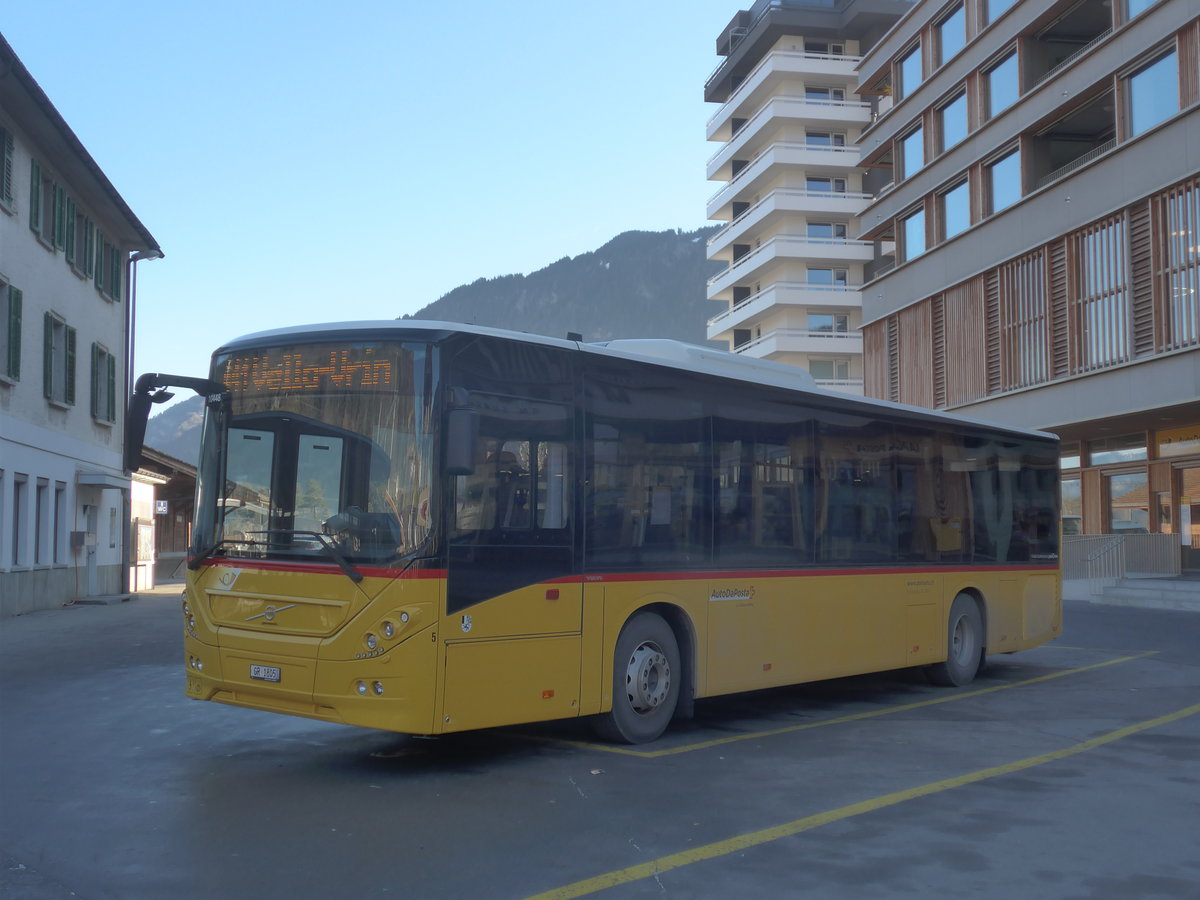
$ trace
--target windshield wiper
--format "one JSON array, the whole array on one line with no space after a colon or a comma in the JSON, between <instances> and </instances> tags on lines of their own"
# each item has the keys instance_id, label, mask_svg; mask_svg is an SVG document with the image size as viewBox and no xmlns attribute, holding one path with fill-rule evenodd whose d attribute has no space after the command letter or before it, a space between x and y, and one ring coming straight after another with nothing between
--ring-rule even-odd
<instances>
[{"instance_id":1,"label":"windshield wiper","mask_svg":"<svg viewBox=\"0 0 1200 900\"><path fill-rule=\"evenodd\" d=\"M290 538L298 536L311 537L353 582L357 584L363 580L363 574L351 564L331 541L326 536L318 532L305 530L272 529L261 532L249 532L249 534L263 534L268 536L266 547L280 547L284 542L270 539L274 535L284 535Z\"/></svg>"}]
</instances>

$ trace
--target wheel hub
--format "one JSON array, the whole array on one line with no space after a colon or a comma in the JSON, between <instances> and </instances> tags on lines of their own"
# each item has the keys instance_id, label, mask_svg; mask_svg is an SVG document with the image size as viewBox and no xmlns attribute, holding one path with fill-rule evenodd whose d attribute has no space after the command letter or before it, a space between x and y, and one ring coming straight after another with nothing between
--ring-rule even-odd
<instances>
[{"instance_id":1,"label":"wheel hub","mask_svg":"<svg viewBox=\"0 0 1200 900\"><path fill-rule=\"evenodd\" d=\"M670 690L671 682L671 672L668 659L657 645L648 642L640 645L631 655L626 676L626 686L630 704L635 711L641 713L649 712L659 706L666 698Z\"/></svg>"}]
</instances>

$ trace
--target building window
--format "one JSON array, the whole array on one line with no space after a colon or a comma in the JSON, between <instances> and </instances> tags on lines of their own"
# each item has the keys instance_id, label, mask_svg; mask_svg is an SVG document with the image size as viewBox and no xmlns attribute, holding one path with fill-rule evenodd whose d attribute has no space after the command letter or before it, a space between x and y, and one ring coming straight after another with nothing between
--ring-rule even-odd
<instances>
[{"instance_id":1,"label":"building window","mask_svg":"<svg viewBox=\"0 0 1200 900\"><path fill-rule=\"evenodd\" d=\"M808 131L806 134L806 146L815 147L846 147L846 137L845 133Z\"/></svg>"},{"instance_id":2,"label":"building window","mask_svg":"<svg viewBox=\"0 0 1200 900\"><path fill-rule=\"evenodd\" d=\"M843 88L820 87L807 87L805 91L805 98L808 103L842 103L845 99L845 92Z\"/></svg>"},{"instance_id":3,"label":"building window","mask_svg":"<svg viewBox=\"0 0 1200 900\"><path fill-rule=\"evenodd\" d=\"M1017 0L984 0L984 6L985 20L987 24L994 23L1000 16L1014 5Z\"/></svg>"},{"instance_id":4,"label":"building window","mask_svg":"<svg viewBox=\"0 0 1200 900\"><path fill-rule=\"evenodd\" d=\"M1168 193L1164 200L1166 237L1164 258L1170 333L1167 343L1168 350L1200 343L1200 181L1194 180Z\"/></svg>"},{"instance_id":5,"label":"building window","mask_svg":"<svg viewBox=\"0 0 1200 900\"><path fill-rule=\"evenodd\" d=\"M1127 0L1126 5L1126 20L1130 20L1150 8L1158 0Z\"/></svg>"},{"instance_id":6,"label":"building window","mask_svg":"<svg viewBox=\"0 0 1200 900\"><path fill-rule=\"evenodd\" d=\"M921 46L918 42L899 61L896 68L895 83L895 97L897 102L915 91L924 78L922 59Z\"/></svg>"},{"instance_id":7,"label":"building window","mask_svg":"<svg viewBox=\"0 0 1200 900\"><path fill-rule=\"evenodd\" d=\"M809 370L814 379L821 381L848 381L850 365L848 359L814 359L809 361Z\"/></svg>"},{"instance_id":8,"label":"building window","mask_svg":"<svg viewBox=\"0 0 1200 900\"><path fill-rule=\"evenodd\" d=\"M53 563L58 564L65 563L66 533L67 518L66 513L66 484L62 482L55 482L53 517Z\"/></svg>"},{"instance_id":9,"label":"building window","mask_svg":"<svg viewBox=\"0 0 1200 900\"><path fill-rule=\"evenodd\" d=\"M28 475L21 473L14 473L11 539L11 564L16 568L27 564L26 557L28 545L28 538L26 532L28 513Z\"/></svg>"},{"instance_id":10,"label":"building window","mask_svg":"<svg viewBox=\"0 0 1200 900\"><path fill-rule=\"evenodd\" d=\"M1048 369L1047 344L1047 314L1044 258L1041 253L1035 253L1004 265L999 269L1000 321L1003 355L1002 388L1013 389L1041 383L1046 380Z\"/></svg>"},{"instance_id":11,"label":"building window","mask_svg":"<svg viewBox=\"0 0 1200 900\"><path fill-rule=\"evenodd\" d=\"M807 271L807 285L821 285L835 287L846 287L848 283L848 270L827 268L809 267Z\"/></svg>"},{"instance_id":12,"label":"building window","mask_svg":"<svg viewBox=\"0 0 1200 900\"><path fill-rule=\"evenodd\" d=\"M941 240L945 240L960 233L970 226L970 210L969 183L965 181L939 195L940 221Z\"/></svg>"},{"instance_id":13,"label":"building window","mask_svg":"<svg viewBox=\"0 0 1200 900\"><path fill-rule=\"evenodd\" d=\"M1022 197L1020 151L1018 149L985 166L987 177L988 197L990 202L989 213L994 214L1011 205Z\"/></svg>"},{"instance_id":14,"label":"building window","mask_svg":"<svg viewBox=\"0 0 1200 900\"><path fill-rule=\"evenodd\" d=\"M910 178L923 168L925 161L923 128L919 127L899 140L901 170L899 174L900 179Z\"/></svg>"},{"instance_id":15,"label":"building window","mask_svg":"<svg viewBox=\"0 0 1200 900\"><path fill-rule=\"evenodd\" d=\"M809 312L807 319L809 332L828 334L847 333L849 317L844 314L835 314L813 313Z\"/></svg>"},{"instance_id":16,"label":"building window","mask_svg":"<svg viewBox=\"0 0 1200 900\"><path fill-rule=\"evenodd\" d=\"M1139 135L1169 118L1179 111L1179 80L1176 53L1172 51L1136 71L1127 78L1127 98L1129 106L1129 122L1130 136Z\"/></svg>"},{"instance_id":17,"label":"building window","mask_svg":"<svg viewBox=\"0 0 1200 900\"><path fill-rule=\"evenodd\" d=\"M1128 533L1149 534L1149 489L1147 472L1142 472L1111 475L1107 477L1109 513L1109 533L1117 534Z\"/></svg>"},{"instance_id":18,"label":"building window","mask_svg":"<svg viewBox=\"0 0 1200 900\"><path fill-rule=\"evenodd\" d=\"M897 86L895 91L896 99L899 100L914 92L923 80L923 72L921 48L919 43L907 52L900 60L897 66L896 80Z\"/></svg>"},{"instance_id":19,"label":"building window","mask_svg":"<svg viewBox=\"0 0 1200 900\"><path fill-rule=\"evenodd\" d=\"M1122 362L1130 358L1130 301L1127 268L1127 244L1125 220L1121 214L1086 229L1074 236L1074 247L1078 270L1078 313L1081 330L1079 352L1084 371Z\"/></svg>"},{"instance_id":20,"label":"building window","mask_svg":"<svg viewBox=\"0 0 1200 900\"><path fill-rule=\"evenodd\" d=\"M91 369L91 412L93 417L101 422L112 423L116 422L116 359L106 348L95 342L92 346Z\"/></svg>"},{"instance_id":21,"label":"building window","mask_svg":"<svg viewBox=\"0 0 1200 900\"><path fill-rule=\"evenodd\" d=\"M925 252L926 248L925 227L925 213L922 208L901 219L901 234L902 240L901 247L902 257L904 261L910 260Z\"/></svg>"},{"instance_id":22,"label":"building window","mask_svg":"<svg viewBox=\"0 0 1200 900\"><path fill-rule=\"evenodd\" d=\"M1082 501L1081 480L1077 477L1061 479L1062 519L1062 534L1067 535L1076 535L1082 533Z\"/></svg>"},{"instance_id":23,"label":"building window","mask_svg":"<svg viewBox=\"0 0 1200 900\"><path fill-rule=\"evenodd\" d=\"M1076 469L1080 468L1081 462L1081 445L1079 441L1069 441L1067 442L1062 442L1060 448L1061 455L1060 466L1061 469Z\"/></svg>"},{"instance_id":24,"label":"building window","mask_svg":"<svg viewBox=\"0 0 1200 900\"><path fill-rule=\"evenodd\" d=\"M68 255L68 262L72 264L77 273L88 279L94 278L96 253L96 230L94 222L86 215L76 208L74 222L73 253Z\"/></svg>"},{"instance_id":25,"label":"building window","mask_svg":"<svg viewBox=\"0 0 1200 900\"><path fill-rule=\"evenodd\" d=\"M847 228L846 224L840 223L819 223L811 222L806 225L807 233L807 237L814 239L824 239L845 240L847 236Z\"/></svg>"},{"instance_id":26,"label":"building window","mask_svg":"<svg viewBox=\"0 0 1200 900\"><path fill-rule=\"evenodd\" d=\"M64 321L52 313L46 312L44 316L44 353L43 358L44 394L52 403L65 406L75 405L76 352L76 329L66 325Z\"/></svg>"},{"instance_id":27,"label":"building window","mask_svg":"<svg viewBox=\"0 0 1200 900\"><path fill-rule=\"evenodd\" d=\"M1094 439L1087 442L1089 453L1089 465L1096 466L1110 464L1143 461L1148 459L1147 443L1145 435L1141 433Z\"/></svg>"},{"instance_id":28,"label":"building window","mask_svg":"<svg viewBox=\"0 0 1200 900\"><path fill-rule=\"evenodd\" d=\"M939 151L944 152L965 139L968 133L967 102L965 93L961 93L947 104L937 110L939 141Z\"/></svg>"},{"instance_id":29,"label":"building window","mask_svg":"<svg viewBox=\"0 0 1200 900\"><path fill-rule=\"evenodd\" d=\"M966 29L965 14L963 5L959 4L952 12L938 23L936 27L938 43L939 65L944 64L964 48L966 40Z\"/></svg>"},{"instance_id":30,"label":"building window","mask_svg":"<svg viewBox=\"0 0 1200 900\"><path fill-rule=\"evenodd\" d=\"M105 296L113 300L118 300L121 288L121 253L117 247L109 243L102 233L96 233L95 246L96 253L94 267L94 276L96 288Z\"/></svg>"},{"instance_id":31,"label":"building window","mask_svg":"<svg viewBox=\"0 0 1200 900\"><path fill-rule=\"evenodd\" d=\"M994 117L1014 103L1019 97L1019 80L1017 64L1017 56L1015 51L997 65L986 71L984 75L988 105L988 118Z\"/></svg>"},{"instance_id":32,"label":"building window","mask_svg":"<svg viewBox=\"0 0 1200 900\"><path fill-rule=\"evenodd\" d=\"M22 315L23 297L22 292L12 285L0 280L0 356L0 377L13 382L20 380L21 356Z\"/></svg>"},{"instance_id":33,"label":"building window","mask_svg":"<svg viewBox=\"0 0 1200 900\"><path fill-rule=\"evenodd\" d=\"M828 193L828 192L841 193L845 193L847 189L847 184L846 179L842 178L814 177L806 177L806 187L809 192Z\"/></svg>"},{"instance_id":34,"label":"building window","mask_svg":"<svg viewBox=\"0 0 1200 900\"><path fill-rule=\"evenodd\" d=\"M0 206L7 211L13 211L14 195L14 141L12 133L0 126Z\"/></svg>"}]
</instances>

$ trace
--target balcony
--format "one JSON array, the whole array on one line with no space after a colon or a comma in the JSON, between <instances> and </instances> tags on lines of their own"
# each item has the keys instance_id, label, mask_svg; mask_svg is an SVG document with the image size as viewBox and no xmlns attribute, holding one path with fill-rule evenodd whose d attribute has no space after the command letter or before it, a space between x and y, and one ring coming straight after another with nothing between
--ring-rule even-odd
<instances>
[{"instance_id":1,"label":"balcony","mask_svg":"<svg viewBox=\"0 0 1200 900\"><path fill-rule=\"evenodd\" d=\"M708 258L718 258L739 236L756 227L767 229L776 224L782 225L784 220L795 214L827 215L844 221L859 214L868 202L866 195L841 192L780 189L771 192L742 213L708 241Z\"/></svg>"},{"instance_id":2,"label":"balcony","mask_svg":"<svg viewBox=\"0 0 1200 900\"><path fill-rule=\"evenodd\" d=\"M821 332L790 328L779 328L734 348L735 352L756 358L767 358L780 354L812 354L824 357L832 356L845 357L863 354L863 339L860 332Z\"/></svg>"},{"instance_id":3,"label":"balcony","mask_svg":"<svg viewBox=\"0 0 1200 900\"><path fill-rule=\"evenodd\" d=\"M752 198L780 176L781 161L787 157L769 150L748 166L732 181L716 192L708 201L707 212L709 219L724 219L733 224L732 203L739 198ZM815 189L789 187L776 189L756 202L761 202L772 194L778 194L780 198L790 198L789 202L804 203L795 207L795 211L835 214L845 216L858 216L872 198L870 194L854 191ZM814 177L844 177L848 181L846 170L825 172L814 168L811 172ZM807 174L810 170L797 167L797 171ZM738 218L749 213L749 209L740 214Z\"/></svg>"},{"instance_id":4,"label":"balcony","mask_svg":"<svg viewBox=\"0 0 1200 900\"><path fill-rule=\"evenodd\" d=\"M740 113L755 109L769 96L774 93L793 76L813 75L824 82L845 83L848 90L855 84L856 74L855 69L861 57L823 53L809 53L797 51L774 51L763 58L709 120L706 127L711 139L727 140L727 137L714 137Z\"/></svg>"},{"instance_id":5,"label":"balcony","mask_svg":"<svg viewBox=\"0 0 1200 900\"><path fill-rule=\"evenodd\" d=\"M861 152L857 146L835 146L785 140L772 140L764 134L767 141L753 140L762 130L746 127L737 138L725 145L710 158L706 167L707 180L731 180L736 177L732 171L732 162L736 157L747 158L755 146L764 147L751 157L748 167L764 154L774 150L783 162L844 171L856 168L861 164Z\"/></svg>"},{"instance_id":6,"label":"balcony","mask_svg":"<svg viewBox=\"0 0 1200 900\"><path fill-rule=\"evenodd\" d=\"M821 100L791 94L776 96L766 101L737 131L761 128L764 123L774 118L797 120L829 128L864 127L871 122L871 106L866 102L847 100ZM729 141L736 136L731 117L709 126L707 140Z\"/></svg>"},{"instance_id":7,"label":"balcony","mask_svg":"<svg viewBox=\"0 0 1200 900\"><path fill-rule=\"evenodd\" d=\"M744 327L765 315L782 307L801 307L811 309L823 308L841 311L862 308L861 288L857 286L841 286L810 284L799 282L776 282L708 320L708 340L716 340L734 328Z\"/></svg>"},{"instance_id":8,"label":"balcony","mask_svg":"<svg viewBox=\"0 0 1200 900\"><path fill-rule=\"evenodd\" d=\"M842 239L782 235L771 239L734 262L726 269L709 280L709 298L716 295L740 281L744 282L759 277L774 264L787 263L798 260L816 261L843 266L853 263L865 264L874 258L874 246L872 242Z\"/></svg>"}]
</instances>

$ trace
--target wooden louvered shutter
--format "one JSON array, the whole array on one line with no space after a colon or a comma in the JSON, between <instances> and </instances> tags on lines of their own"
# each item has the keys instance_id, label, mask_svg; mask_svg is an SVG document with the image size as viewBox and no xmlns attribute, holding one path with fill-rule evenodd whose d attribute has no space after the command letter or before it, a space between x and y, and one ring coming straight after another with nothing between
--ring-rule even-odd
<instances>
[{"instance_id":1,"label":"wooden louvered shutter","mask_svg":"<svg viewBox=\"0 0 1200 900\"><path fill-rule=\"evenodd\" d=\"M1154 296L1155 266L1153 235L1149 201L1144 201L1129 209L1131 308L1133 336L1133 355L1136 357L1156 353Z\"/></svg>"},{"instance_id":2,"label":"wooden louvered shutter","mask_svg":"<svg viewBox=\"0 0 1200 900\"><path fill-rule=\"evenodd\" d=\"M116 357L109 352L106 356L107 370L106 374L107 384L106 399L107 397L107 407L105 411L105 417L108 422L116 422Z\"/></svg>"},{"instance_id":3,"label":"wooden louvered shutter","mask_svg":"<svg viewBox=\"0 0 1200 900\"><path fill-rule=\"evenodd\" d=\"M947 404L946 381L946 369L945 296L940 293L930 300L931 314L931 344L933 388L933 407L944 408Z\"/></svg>"},{"instance_id":4,"label":"wooden louvered shutter","mask_svg":"<svg viewBox=\"0 0 1200 900\"><path fill-rule=\"evenodd\" d=\"M984 277L984 321L986 364L986 393L990 395L1000 390L1002 374L1002 344L1000 330L1000 282L998 270L991 270Z\"/></svg>"},{"instance_id":5,"label":"wooden louvered shutter","mask_svg":"<svg viewBox=\"0 0 1200 900\"><path fill-rule=\"evenodd\" d=\"M101 358L99 345L94 342L91 346L91 391L90 410L93 417L99 418L101 414L100 405L102 385L101 374Z\"/></svg>"},{"instance_id":6,"label":"wooden louvered shutter","mask_svg":"<svg viewBox=\"0 0 1200 900\"><path fill-rule=\"evenodd\" d=\"M1048 308L1050 323L1050 378L1055 379L1067 376L1070 371L1070 338L1066 251L1066 241L1060 238L1048 246L1048 283L1049 287Z\"/></svg>"},{"instance_id":7,"label":"wooden louvered shutter","mask_svg":"<svg viewBox=\"0 0 1200 900\"><path fill-rule=\"evenodd\" d=\"M887 377L887 399L898 402L900 397L900 366L899 327L898 318L895 314L887 318L886 324L887 332L887 358L888 362Z\"/></svg>"}]
</instances>

